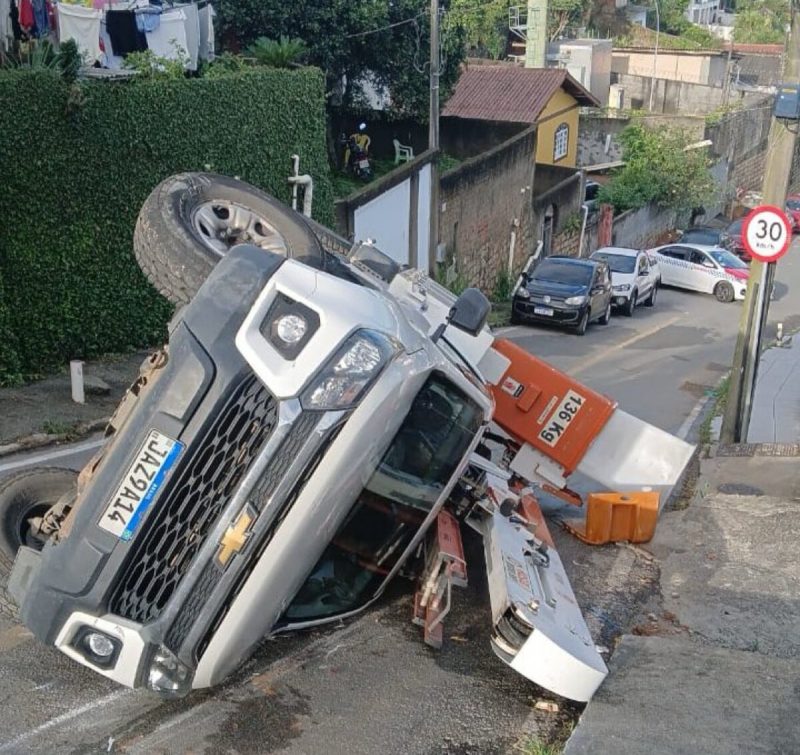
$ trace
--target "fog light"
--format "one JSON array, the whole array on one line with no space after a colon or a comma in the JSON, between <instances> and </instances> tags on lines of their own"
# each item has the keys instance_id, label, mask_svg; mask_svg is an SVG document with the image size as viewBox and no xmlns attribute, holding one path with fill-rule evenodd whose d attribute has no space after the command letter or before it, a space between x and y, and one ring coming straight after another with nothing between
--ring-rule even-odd
<instances>
[{"instance_id":1,"label":"fog light","mask_svg":"<svg viewBox=\"0 0 800 755\"><path fill-rule=\"evenodd\" d=\"M107 636L101 633L95 632L89 632L86 636L84 640L89 651L95 656L100 659L106 659L111 657L114 653L116 648L114 642Z\"/></svg>"},{"instance_id":2,"label":"fog light","mask_svg":"<svg viewBox=\"0 0 800 755\"><path fill-rule=\"evenodd\" d=\"M191 691L192 677L192 672L168 650L163 647L154 656L148 674L148 685L151 690L166 698L179 698L185 696Z\"/></svg>"},{"instance_id":3,"label":"fog light","mask_svg":"<svg viewBox=\"0 0 800 755\"><path fill-rule=\"evenodd\" d=\"M71 644L88 662L97 667L105 669L109 669L115 666L122 648L122 643L120 638L104 633L91 626L83 626L76 633Z\"/></svg>"},{"instance_id":4,"label":"fog light","mask_svg":"<svg viewBox=\"0 0 800 755\"><path fill-rule=\"evenodd\" d=\"M298 343L304 336L307 330L307 324L304 318L295 314L285 314L275 321L275 333L280 340L287 345L293 345Z\"/></svg>"}]
</instances>

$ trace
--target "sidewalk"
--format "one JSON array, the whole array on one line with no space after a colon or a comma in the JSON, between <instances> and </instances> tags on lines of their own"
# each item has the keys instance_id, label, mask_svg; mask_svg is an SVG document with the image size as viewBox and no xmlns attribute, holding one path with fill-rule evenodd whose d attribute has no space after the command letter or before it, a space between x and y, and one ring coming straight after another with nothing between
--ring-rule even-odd
<instances>
[{"instance_id":1,"label":"sidewalk","mask_svg":"<svg viewBox=\"0 0 800 755\"><path fill-rule=\"evenodd\" d=\"M800 441L800 334L796 334L786 347L772 347L763 353L759 367L753 400L752 415L747 438L749 443L792 443Z\"/></svg>"},{"instance_id":2,"label":"sidewalk","mask_svg":"<svg viewBox=\"0 0 800 755\"><path fill-rule=\"evenodd\" d=\"M670 620L650 626L651 631L621 637L611 661L609 676L587 708L565 749L566 755L613 753L620 755L674 755L678 753L787 753L800 751L800 567L796 556L800 533L800 459L768 454L786 452L786 447L748 446L719 448L713 458L703 459L694 497L687 509L663 512L653 541L647 546L660 568L661 616Z\"/></svg>"},{"instance_id":3,"label":"sidewalk","mask_svg":"<svg viewBox=\"0 0 800 755\"><path fill-rule=\"evenodd\" d=\"M137 376L141 364L149 352L141 351L126 355L106 357L100 360L84 363L84 374L86 385L86 404L78 404L72 401L69 371L68 367L60 374L16 388L0 388L0 452L16 450L16 441L22 440L24 447L36 446L42 443L75 438L100 425L111 415L130 384Z\"/></svg>"}]
</instances>

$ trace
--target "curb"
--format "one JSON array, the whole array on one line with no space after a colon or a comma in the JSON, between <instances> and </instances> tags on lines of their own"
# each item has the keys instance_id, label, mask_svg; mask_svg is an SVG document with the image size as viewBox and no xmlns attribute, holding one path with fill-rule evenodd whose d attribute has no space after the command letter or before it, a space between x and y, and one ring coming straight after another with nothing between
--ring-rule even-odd
<instances>
[{"instance_id":1,"label":"curb","mask_svg":"<svg viewBox=\"0 0 800 755\"><path fill-rule=\"evenodd\" d=\"M10 443L0 445L0 458L25 451L77 440L97 431L105 429L111 418L107 416L87 422L78 424L72 432L59 434L35 433L21 437Z\"/></svg>"}]
</instances>

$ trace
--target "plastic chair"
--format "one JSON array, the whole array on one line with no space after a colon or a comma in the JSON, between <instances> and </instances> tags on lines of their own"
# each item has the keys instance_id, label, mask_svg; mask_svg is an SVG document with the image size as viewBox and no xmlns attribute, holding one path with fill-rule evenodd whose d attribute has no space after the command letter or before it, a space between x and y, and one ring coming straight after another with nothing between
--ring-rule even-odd
<instances>
[{"instance_id":1,"label":"plastic chair","mask_svg":"<svg viewBox=\"0 0 800 755\"><path fill-rule=\"evenodd\" d=\"M395 159L394 164L397 165L401 162L407 162L413 160L414 156L413 149L411 146L402 145L397 138L393 139L393 143L395 150Z\"/></svg>"}]
</instances>

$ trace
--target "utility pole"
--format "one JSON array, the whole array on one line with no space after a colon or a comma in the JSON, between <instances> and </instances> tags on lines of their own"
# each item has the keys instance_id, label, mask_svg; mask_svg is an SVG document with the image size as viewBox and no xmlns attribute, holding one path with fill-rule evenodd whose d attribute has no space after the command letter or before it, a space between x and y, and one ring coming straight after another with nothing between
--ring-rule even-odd
<instances>
[{"instance_id":1,"label":"utility pole","mask_svg":"<svg viewBox=\"0 0 800 755\"><path fill-rule=\"evenodd\" d=\"M439 151L439 105L440 53L439 30L439 0L431 0L430 11L430 65L429 138L428 149ZM431 182L430 193L429 250L429 271L433 272L435 268L439 234L439 182L438 153L430 164L430 178Z\"/></svg>"},{"instance_id":2,"label":"utility pole","mask_svg":"<svg viewBox=\"0 0 800 755\"><path fill-rule=\"evenodd\" d=\"M653 109L657 72L658 48L660 32L660 14L658 0L654 0L654 4L656 16L656 33L653 60L653 72L651 78L651 86L649 102L649 110L651 113Z\"/></svg>"},{"instance_id":3,"label":"utility pole","mask_svg":"<svg viewBox=\"0 0 800 755\"><path fill-rule=\"evenodd\" d=\"M754 259L751 264L746 297L740 322L720 440L724 443L746 442L752 398L760 355L762 337L767 321L770 294L774 277L774 264L765 264ZM762 190L762 204L783 208L788 190L797 137L798 122L777 119L773 116L770 130ZM792 2L790 30L785 49L784 84L800 83L800 17Z\"/></svg>"}]
</instances>

